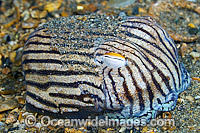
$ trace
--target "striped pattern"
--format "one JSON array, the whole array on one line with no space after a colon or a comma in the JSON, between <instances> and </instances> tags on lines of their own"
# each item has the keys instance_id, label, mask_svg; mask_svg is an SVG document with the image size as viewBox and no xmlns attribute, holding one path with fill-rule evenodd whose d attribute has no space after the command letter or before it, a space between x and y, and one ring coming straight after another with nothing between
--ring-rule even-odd
<instances>
[{"instance_id":1,"label":"striped pattern","mask_svg":"<svg viewBox=\"0 0 200 133\"><path fill-rule=\"evenodd\" d=\"M165 30L160 27L151 17L130 17L123 20L118 17L100 16L88 15L86 20L81 20L79 16L73 16L69 18L62 18L49 22L31 34L24 47L23 58L22 64L26 82L27 90L27 108L33 110L57 115L61 114L71 115L68 117L76 117L87 116L84 114L107 112L107 111L114 115L116 111L122 116L126 118L143 116L152 111L170 111L175 107L177 98L179 93L187 89L190 83L190 79L188 73L178 60L176 46ZM113 55L120 55L126 60L126 64L118 68L113 67L105 63L102 57L110 53Z\"/></svg>"}]
</instances>

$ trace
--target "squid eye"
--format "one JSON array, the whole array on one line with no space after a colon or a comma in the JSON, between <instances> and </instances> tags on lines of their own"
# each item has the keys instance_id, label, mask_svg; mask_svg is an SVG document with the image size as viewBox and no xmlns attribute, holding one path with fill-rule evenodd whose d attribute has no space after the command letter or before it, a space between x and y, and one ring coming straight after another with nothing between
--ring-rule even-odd
<instances>
[{"instance_id":1,"label":"squid eye","mask_svg":"<svg viewBox=\"0 0 200 133\"><path fill-rule=\"evenodd\" d=\"M116 53L115 53L109 52L111 53L107 53L102 56L102 60L105 65L111 68L117 68L122 67L126 65L126 62L125 57L120 54Z\"/></svg>"}]
</instances>

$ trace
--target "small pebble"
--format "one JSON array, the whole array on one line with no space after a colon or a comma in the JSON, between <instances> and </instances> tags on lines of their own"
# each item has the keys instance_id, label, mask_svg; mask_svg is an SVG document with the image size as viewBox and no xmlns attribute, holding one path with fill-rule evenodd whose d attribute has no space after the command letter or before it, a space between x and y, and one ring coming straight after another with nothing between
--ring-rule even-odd
<instances>
[{"instance_id":1,"label":"small pebble","mask_svg":"<svg viewBox=\"0 0 200 133\"><path fill-rule=\"evenodd\" d=\"M13 124L13 127L18 127L18 126L20 123L21 122L17 121Z\"/></svg>"},{"instance_id":2,"label":"small pebble","mask_svg":"<svg viewBox=\"0 0 200 133\"><path fill-rule=\"evenodd\" d=\"M35 19L30 19L26 22L22 22L22 28L24 29L28 29L35 28L39 25L39 21Z\"/></svg>"},{"instance_id":3,"label":"small pebble","mask_svg":"<svg viewBox=\"0 0 200 133\"><path fill-rule=\"evenodd\" d=\"M17 0L13 0L13 4L17 7L20 7L21 3L21 2Z\"/></svg>"},{"instance_id":4,"label":"small pebble","mask_svg":"<svg viewBox=\"0 0 200 133\"><path fill-rule=\"evenodd\" d=\"M18 83L17 85L17 81L9 79L5 81L2 83L2 86L4 87L0 87L0 94L11 94L15 93L16 95L16 92L21 91L23 89L24 89L26 88L22 86L22 88L20 84L20 87Z\"/></svg>"},{"instance_id":5,"label":"small pebble","mask_svg":"<svg viewBox=\"0 0 200 133\"><path fill-rule=\"evenodd\" d=\"M2 60L2 55L0 53L0 66L2 65L2 61L1 58Z\"/></svg>"},{"instance_id":6,"label":"small pebble","mask_svg":"<svg viewBox=\"0 0 200 133\"><path fill-rule=\"evenodd\" d=\"M185 97L188 101L193 102L194 100L195 99L191 96L187 96Z\"/></svg>"},{"instance_id":7,"label":"small pebble","mask_svg":"<svg viewBox=\"0 0 200 133\"><path fill-rule=\"evenodd\" d=\"M147 10L143 8L138 8L138 9L140 13L145 13L143 14L147 13Z\"/></svg>"},{"instance_id":8,"label":"small pebble","mask_svg":"<svg viewBox=\"0 0 200 133\"><path fill-rule=\"evenodd\" d=\"M20 109L19 111L19 108L16 108L11 111L9 112L11 113L15 113L15 112L19 113Z\"/></svg>"},{"instance_id":9,"label":"small pebble","mask_svg":"<svg viewBox=\"0 0 200 133\"><path fill-rule=\"evenodd\" d=\"M12 49L13 50L19 49L20 48L24 46L23 45L17 44L13 46ZM22 48L22 49L23 49L24 48Z\"/></svg>"},{"instance_id":10,"label":"small pebble","mask_svg":"<svg viewBox=\"0 0 200 133\"><path fill-rule=\"evenodd\" d=\"M196 96L195 99L196 100L200 99L200 96Z\"/></svg>"},{"instance_id":11,"label":"small pebble","mask_svg":"<svg viewBox=\"0 0 200 133\"><path fill-rule=\"evenodd\" d=\"M3 101L5 102L0 103L0 112L7 111L7 110L11 110L19 106L16 100L12 99L8 99L8 100Z\"/></svg>"},{"instance_id":12,"label":"small pebble","mask_svg":"<svg viewBox=\"0 0 200 133\"><path fill-rule=\"evenodd\" d=\"M43 18L47 16L47 11L46 10L42 11L37 10L33 10L31 13L31 17L33 18L40 19L38 18Z\"/></svg>"},{"instance_id":13,"label":"small pebble","mask_svg":"<svg viewBox=\"0 0 200 133\"><path fill-rule=\"evenodd\" d=\"M45 10L41 12L39 16L41 17L39 18L45 18L46 17L48 12Z\"/></svg>"},{"instance_id":14,"label":"small pebble","mask_svg":"<svg viewBox=\"0 0 200 133\"><path fill-rule=\"evenodd\" d=\"M5 11L4 15L7 17L8 17L14 14L15 10L15 8L13 6L12 8Z\"/></svg>"},{"instance_id":15,"label":"small pebble","mask_svg":"<svg viewBox=\"0 0 200 133\"><path fill-rule=\"evenodd\" d=\"M67 17L68 15L69 14L65 11L62 11L61 16L62 17Z\"/></svg>"},{"instance_id":16,"label":"small pebble","mask_svg":"<svg viewBox=\"0 0 200 133\"><path fill-rule=\"evenodd\" d=\"M2 69L2 74L6 75L10 72L11 72L10 68L7 67Z\"/></svg>"},{"instance_id":17,"label":"small pebble","mask_svg":"<svg viewBox=\"0 0 200 133\"><path fill-rule=\"evenodd\" d=\"M40 18L40 11L38 10L34 10L32 11L31 12L31 17L34 18Z\"/></svg>"},{"instance_id":18,"label":"small pebble","mask_svg":"<svg viewBox=\"0 0 200 133\"><path fill-rule=\"evenodd\" d=\"M5 90L5 88L4 87L0 87L0 92L1 92ZM0 96L0 100L1 99L4 97ZM0 94L1 94L2 93L0 93Z\"/></svg>"},{"instance_id":19,"label":"small pebble","mask_svg":"<svg viewBox=\"0 0 200 133\"><path fill-rule=\"evenodd\" d=\"M26 21L30 18L30 14L28 10L26 10L20 15L22 16L24 21Z\"/></svg>"},{"instance_id":20,"label":"small pebble","mask_svg":"<svg viewBox=\"0 0 200 133\"><path fill-rule=\"evenodd\" d=\"M12 94L8 95L10 94L6 95L2 94L1 96L6 99L13 99L15 96L16 95Z\"/></svg>"},{"instance_id":21,"label":"small pebble","mask_svg":"<svg viewBox=\"0 0 200 133\"><path fill-rule=\"evenodd\" d=\"M196 52L191 52L190 54L193 58L197 58L200 57L200 53Z\"/></svg>"},{"instance_id":22,"label":"small pebble","mask_svg":"<svg viewBox=\"0 0 200 133\"><path fill-rule=\"evenodd\" d=\"M3 58L2 63L3 61L3 66L6 67L8 67L11 63L10 59L8 58Z\"/></svg>"},{"instance_id":23,"label":"small pebble","mask_svg":"<svg viewBox=\"0 0 200 133\"><path fill-rule=\"evenodd\" d=\"M139 14L139 10L138 6L134 6L132 10L132 15L138 15Z\"/></svg>"},{"instance_id":24,"label":"small pebble","mask_svg":"<svg viewBox=\"0 0 200 133\"><path fill-rule=\"evenodd\" d=\"M0 103L4 101L4 99L0 94ZM4 88L0 88L0 92L2 89Z\"/></svg>"},{"instance_id":25,"label":"small pebble","mask_svg":"<svg viewBox=\"0 0 200 133\"><path fill-rule=\"evenodd\" d=\"M19 104L25 104L25 99L21 96L16 96L16 100L17 99Z\"/></svg>"},{"instance_id":26,"label":"small pebble","mask_svg":"<svg viewBox=\"0 0 200 133\"><path fill-rule=\"evenodd\" d=\"M119 15L121 19L125 19L127 17L125 13L124 12L120 12Z\"/></svg>"},{"instance_id":27,"label":"small pebble","mask_svg":"<svg viewBox=\"0 0 200 133\"><path fill-rule=\"evenodd\" d=\"M23 47L22 47L18 49L17 48L15 60L18 61L16 60L21 60L21 55L23 51Z\"/></svg>"},{"instance_id":28,"label":"small pebble","mask_svg":"<svg viewBox=\"0 0 200 133\"><path fill-rule=\"evenodd\" d=\"M12 62L16 61L15 60L16 55L16 51L12 51L14 52L11 52L9 57Z\"/></svg>"},{"instance_id":29,"label":"small pebble","mask_svg":"<svg viewBox=\"0 0 200 133\"><path fill-rule=\"evenodd\" d=\"M199 15L200 13L200 6L198 6L195 10Z\"/></svg>"},{"instance_id":30,"label":"small pebble","mask_svg":"<svg viewBox=\"0 0 200 133\"><path fill-rule=\"evenodd\" d=\"M56 17L54 18L59 18L60 16L60 15L56 13L54 16Z\"/></svg>"},{"instance_id":31,"label":"small pebble","mask_svg":"<svg viewBox=\"0 0 200 133\"><path fill-rule=\"evenodd\" d=\"M77 10L83 10L84 8L85 7L81 5L77 5Z\"/></svg>"},{"instance_id":32,"label":"small pebble","mask_svg":"<svg viewBox=\"0 0 200 133\"><path fill-rule=\"evenodd\" d=\"M7 114L5 113L1 113L0 116L0 120L1 122L2 118L5 118L3 117Z\"/></svg>"},{"instance_id":33,"label":"small pebble","mask_svg":"<svg viewBox=\"0 0 200 133\"><path fill-rule=\"evenodd\" d=\"M49 13L50 12L57 10L61 5L61 2L57 1L53 2L49 2L45 5L44 9L45 7L45 11L46 9Z\"/></svg>"},{"instance_id":34,"label":"small pebble","mask_svg":"<svg viewBox=\"0 0 200 133\"><path fill-rule=\"evenodd\" d=\"M3 43L11 41L11 36L9 34L5 34L2 41Z\"/></svg>"},{"instance_id":35,"label":"small pebble","mask_svg":"<svg viewBox=\"0 0 200 133\"><path fill-rule=\"evenodd\" d=\"M187 44L185 43L183 43L180 49L181 55L183 58L187 52L188 48Z\"/></svg>"},{"instance_id":36,"label":"small pebble","mask_svg":"<svg viewBox=\"0 0 200 133\"><path fill-rule=\"evenodd\" d=\"M9 41L8 44L12 46L16 44L16 41Z\"/></svg>"},{"instance_id":37,"label":"small pebble","mask_svg":"<svg viewBox=\"0 0 200 133\"><path fill-rule=\"evenodd\" d=\"M7 118L6 119L6 124L8 124L13 123L17 121L16 117L12 114L9 114Z\"/></svg>"},{"instance_id":38,"label":"small pebble","mask_svg":"<svg viewBox=\"0 0 200 133\"><path fill-rule=\"evenodd\" d=\"M0 131L4 131L2 130L5 129L6 124L2 122L0 122Z\"/></svg>"}]
</instances>

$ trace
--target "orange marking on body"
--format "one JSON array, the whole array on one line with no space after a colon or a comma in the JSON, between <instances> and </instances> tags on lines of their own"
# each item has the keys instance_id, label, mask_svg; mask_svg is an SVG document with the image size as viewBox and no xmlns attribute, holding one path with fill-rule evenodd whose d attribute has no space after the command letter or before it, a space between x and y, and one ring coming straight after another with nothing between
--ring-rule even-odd
<instances>
[{"instance_id":1,"label":"orange marking on body","mask_svg":"<svg viewBox=\"0 0 200 133\"><path fill-rule=\"evenodd\" d=\"M200 81L200 78L196 77L191 77L193 81L194 80Z\"/></svg>"},{"instance_id":2,"label":"orange marking on body","mask_svg":"<svg viewBox=\"0 0 200 133\"><path fill-rule=\"evenodd\" d=\"M108 55L113 56L120 57L125 59L125 57L120 54L111 52L109 53L107 53L103 55Z\"/></svg>"}]
</instances>

